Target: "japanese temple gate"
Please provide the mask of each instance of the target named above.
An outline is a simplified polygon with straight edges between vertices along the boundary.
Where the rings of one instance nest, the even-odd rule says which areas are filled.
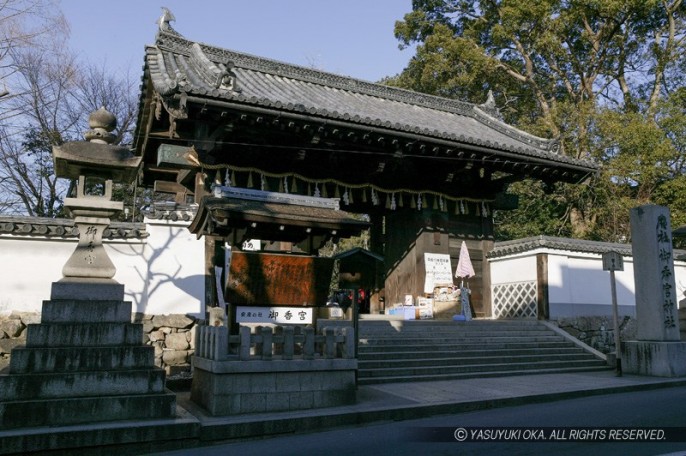
[[[536,137],[504,123],[490,94],[482,106],[371,83],[195,42],[182,36],[167,24],[162,24],[153,45],[147,46],[135,149],[143,158],[143,182],[159,192],[173,194],[178,203],[199,202],[210,193],[212,184],[300,195],[339,198],[342,210],[370,216],[370,251],[384,258],[385,305],[402,302],[404,295],[422,295],[424,282],[424,253],[450,254],[455,265],[462,239],[466,241],[477,276],[470,281],[473,307],[478,317],[490,315],[490,284],[485,255],[493,246],[493,210],[515,209],[518,201],[506,191],[509,183],[529,177],[547,182],[580,182],[598,169],[595,164],[559,154],[559,142]],[[212,302],[213,270],[207,267],[206,300]],[[206,256],[215,256],[214,238],[206,237]]]

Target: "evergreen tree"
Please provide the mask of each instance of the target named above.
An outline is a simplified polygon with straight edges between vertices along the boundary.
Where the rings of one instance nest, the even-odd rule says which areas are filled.
[[[579,185],[558,184],[551,188],[532,183],[511,186],[510,191],[521,193],[523,205],[516,211],[495,214],[500,238],[542,234],[560,235],[616,241],[629,239],[628,208],[649,202],[670,206],[675,225],[686,222],[682,176],[684,115],[684,81],[681,75],[685,67],[686,6],[679,0],[543,0],[532,2],[509,0],[413,0],[413,11],[396,24],[396,35],[403,44],[417,43],[417,51],[406,70],[388,83],[430,93],[482,103],[488,90],[492,90],[505,120],[534,134],[561,138],[563,154],[579,159],[594,159],[603,167],[600,174]]]

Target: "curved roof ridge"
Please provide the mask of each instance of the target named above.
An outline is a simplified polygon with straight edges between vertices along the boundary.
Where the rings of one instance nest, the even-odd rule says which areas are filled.
[[[283,77],[362,94],[420,106],[470,117],[495,129],[504,134],[541,150],[555,154],[559,153],[559,140],[549,139],[537,136],[517,128],[506,123],[482,109],[482,105],[442,97],[377,83],[271,59],[191,40],[174,31],[173,32],[161,31],[157,34],[155,47],[159,49],[169,48],[172,52],[190,56],[189,49],[197,44],[211,61],[226,65],[231,62],[238,67],[260,72],[273,74]]]

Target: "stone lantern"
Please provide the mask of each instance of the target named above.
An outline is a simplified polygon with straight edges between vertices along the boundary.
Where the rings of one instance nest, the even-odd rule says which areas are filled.
[[[113,280],[116,269],[102,245],[102,234],[110,223],[110,218],[123,210],[123,202],[112,201],[112,192],[113,182],[131,182],[136,178],[142,157],[134,157],[127,147],[111,145],[114,139],[113,131],[116,127],[116,117],[103,107],[89,115],[89,130],[84,133],[85,141],[68,142],[53,148],[54,169],[57,176],[77,180],[76,195],[65,199],[64,205],[70,215],[74,217],[79,234],[79,241],[77,247],[63,268],[63,279],[53,284],[52,299],[73,298],[74,284],[78,284],[78,295],[83,298],[89,298],[89,290],[101,298],[103,293],[115,293],[109,298],[120,299],[119,295],[123,293],[123,286]]]
[[[142,420],[174,419],[176,411],[176,395],[165,388],[165,371],[154,364],[154,347],[143,343],[143,324],[132,320],[132,302],[124,300],[124,285],[113,280],[116,270],[102,244],[102,235],[112,216],[123,209],[123,203],[111,201],[113,181],[130,181],[135,178],[141,161],[126,148],[112,145],[116,118],[103,108],[90,115],[86,141],[66,143],[53,149],[56,176],[78,180],[75,197],[65,198],[65,207],[74,218],[79,234],[78,246],[63,268],[63,278],[52,284],[51,299],[42,302],[41,322],[27,325],[26,345],[12,349],[9,374],[0,376],[0,431],[32,427],[46,429],[35,434],[45,449],[60,449],[68,439],[53,438],[54,427],[109,422],[106,427],[92,428],[75,437],[79,445],[95,447],[106,442],[121,443],[144,428],[145,439],[166,440],[174,428],[174,422],[154,426],[144,425]],[[18,440],[13,452],[26,452],[28,447]]]

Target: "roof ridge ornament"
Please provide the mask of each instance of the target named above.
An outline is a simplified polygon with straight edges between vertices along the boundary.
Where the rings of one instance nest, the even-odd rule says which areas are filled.
[[[195,42],[191,45],[190,52],[190,62],[207,83],[216,89],[221,89],[234,91],[238,91],[236,86],[235,75],[231,70],[234,65],[232,61],[227,61],[226,64],[221,63],[217,64],[210,60],[203,50],[199,43]]]
[[[493,116],[500,120],[502,120],[501,114],[496,104],[494,96],[493,91],[489,89],[487,95],[486,101],[482,104],[478,105],[480,109],[488,114]]]
[[[163,32],[174,32],[174,30],[169,23],[176,20],[173,14],[169,9],[165,7],[161,7],[162,11],[162,15],[160,17],[156,22],[159,26],[159,30]]]

